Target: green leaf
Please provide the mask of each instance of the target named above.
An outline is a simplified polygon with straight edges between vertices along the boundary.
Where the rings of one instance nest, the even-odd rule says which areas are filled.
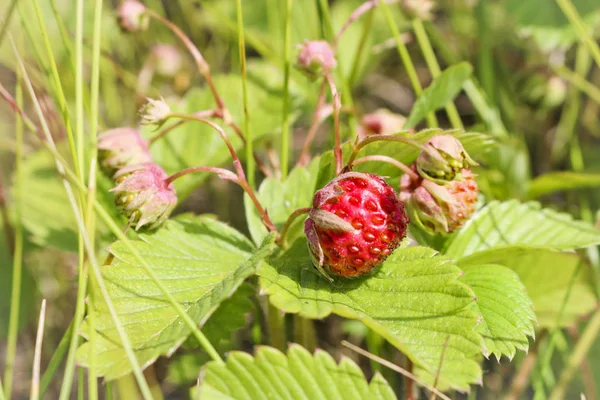
[[[505,202],[491,202],[470,219],[450,243],[445,253],[448,257],[460,257],[498,246],[507,245],[522,245],[563,250],[570,250],[600,243],[600,230],[585,222],[573,220],[570,215],[547,209],[542,209],[539,203],[533,202],[523,203],[514,200]]]
[[[280,229],[291,213],[298,208],[310,207],[315,190],[315,185],[318,172],[319,160],[315,159],[308,167],[295,167],[284,182],[277,178],[267,178],[261,184],[257,194],[259,201],[268,212],[271,219]],[[252,238],[257,244],[268,233],[255,207],[250,198],[246,195],[244,201],[248,226]],[[287,235],[288,243],[291,243],[303,233],[304,218],[298,217],[293,224]]]
[[[217,310],[210,317],[201,330],[220,353],[224,353],[232,350],[233,346],[231,341],[233,332],[242,328],[247,324],[247,314],[253,310],[254,305],[250,298],[255,297],[255,290],[249,283],[243,283],[231,297],[223,301]],[[181,347],[195,350],[191,352],[177,355],[168,365],[168,381],[179,385],[186,384],[192,384],[197,380],[202,366],[212,358],[202,349],[194,336],[190,336]]]
[[[23,209],[22,220],[24,227],[31,236],[31,240],[38,245],[54,247],[64,251],[77,252],[78,233],[75,218],[64,188],[63,183],[56,170],[54,159],[51,153],[43,149],[29,155],[23,163],[22,197],[19,197],[17,192],[12,192],[16,202],[20,201]],[[108,190],[111,186],[110,181],[99,173],[97,177],[98,187],[98,200],[116,215],[113,196]],[[101,245],[106,245],[112,236],[104,224],[100,220],[98,223]],[[65,142],[59,144],[59,148],[65,147]]]
[[[397,249],[374,275],[361,279],[338,279],[331,284],[316,272],[310,259],[304,239],[299,239],[284,253],[271,259],[269,264],[263,264],[258,271],[262,291],[270,295],[270,301],[280,310],[291,313],[298,313],[305,318],[320,319],[332,313],[348,318],[360,320],[399,349],[417,365],[427,371],[431,380],[435,376],[447,336],[449,341],[441,371],[441,386],[463,389],[480,379],[481,371],[475,359],[481,352],[483,344],[481,338],[474,330],[476,323],[476,315],[465,308],[473,301],[474,293],[457,279],[461,272],[447,257],[437,256],[435,250],[419,247]]]
[[[195,217],[185,216],[175,221],[168,221],[163,228],[152,234],[142,234],[134,245],[147,261],[170,292],[199,325],[203,325],[219,304],[232,295],[245,279],[252,274],[259,263],[270,252],[272,236],[257,250],[237,231],[209,217]],[[102,275],[117,312],[141,364],[148,365],[160,355],[168,355],[177,349],[190,333],[189,329],[181,320],[178,314],[165,300],[161,293],[123,243],[117,242],[109,248],[115,259],[112,264],[102,267]],[[96,327],[99,334],[95,349],[97,374],[109,380],[122,376],[130,371],[130,366],[122,348],[119,338],[105,304],[99,298],[96,302]],[[80,364],[87,365],[89,354],[89,342],[79,347],[77,355]],[[85,335],[89,336],[89,327],[86,323],[82,329]]]
[[[448,68],[439,75],[423,92],[416,100],[405,124],[405,129],[413,128],[431,112],[443,107],[454,99],[458,94],[462,88],[463,84],[469,79],[472,73],[472,68],[470,64],[466,62],[462,62]]]
[[[458,260],[458,265],[466,271],[481,264],[491,264],[502,265],[514,271],[519,277],[533,302],[536,316],[540,327],[548,328],[568,326],[594,309],[598,303],[593,286],[596,279],[590,266],[582,263],[572,283],[573,275],[582,261],[576,253],[563,253],[545,249],[516,246],[506,246],[479,252]],[[570,285],[572,285],[567,302],[563,305]],[[508,297],[502,294],[498,299]]]
[[[205,366],[199,388],[198,398],[207,399],[289,399],[293,398],[317,400],[360,399],[371,400],[396,399],[393,390],[380,374],[376,373],[370,383],[366,379],[360,367],[348,358],[343,356],[339,364],[323,350],[317,350],[313,355],[299,345],[291,344],[286,355],[271,347],[259,346],[254,357],[246,353],[237,351],[230,353],[224,365],[211,362]]]
[[[586,173],[580,173],[568,171],[562,171],[560,172],[553,172],[542,175],[534,179],[530,184],[528,193],[528,197],[533,199],[559,191],[575,190],[600,187],[600,174]]]
[[[533,323],[536,319],[533,310],[532,300],[528,297],[525,287],[515,272],[500,265],[487,264],[481,265],[470,264],[463,269],[465,273],[460,280],[470,286],[477,297],[477,301],[473,303],[473,307],[481,316],[481,320],[476,329],[484,338],[486,346],[487,355],[494,354],[499,361],[502,355],[507,355],[512,361],[517,349],[527,351],[529,343],[527,336],[534,337],[534,330]]]
[[[232,165],[231,156],[218,132],[212,128],[199,122],[188,122],[170,132],[164,137],[151,146],[151,152],[156,162],[164,168],[168,174],[172,174],[188,167],[197,166],[207,166]],[[248,81],[250,128],[253,138],[257,139],[266,134],[270,133],[279,132],[281,124],[282,104],[278,96],[273,95],[254,82]],[[240,94],[242,83],[240,76],[236,75],[214,75],[214,82],[222,98],[226,99],[232,119],[239,123],[244,120],[242,98]],[[173,104],[172,109],[185,113],[192,113],[204,110],[209,110],[215,107],[213,96],[207,88],[191,90],[179,104]],[[188,195],[201,182],[206,178],[207,173],[200,173],[183,177],[175,181],[175,185],[180,201]],[[223,126],[222,121],[217,121],[225,130],[235,149],[239,150],[243,146],[239,136],[230,128]],[[145,128],[145,136],[149,137],[156,132],[150,132],[151,128]]]

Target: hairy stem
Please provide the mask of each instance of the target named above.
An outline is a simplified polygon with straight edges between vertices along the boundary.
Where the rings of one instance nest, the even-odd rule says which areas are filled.
[[[350,169],[354,165],[358,165],[362,163],[375,161],[388,163],[398,168],[404,172],[404,173],[409,175],[414,182],[420,179],[417,173],[416,173],[407,166],[399,161],[391,157],[382,155],[369,155],[371,156],[366,156],[359,158],[354,161],[352,165],[349,164],[348,166]]]
[[[398,142],[407,144],[417,148],[421,150],[422,147],[421,144],[411,139],[399,136],[393,135],[373,135],[365,138],[355,144],[354,149],[348,161],[347,166],[351,167],[360,151],[367,145],[371,143],[379,141],[383,141]]]
[[[329,71],[325,69],[325,75],[330,88],[333,104],[334,132],[334,151],[335,163],[336,175],[341,174],[343,160],[343,156],[341,148],[341,143],[339,117],[341,105],[341,96],[336,87],[332,77]]]
[[[281,232],[276,241],[282,248],[287,248],[287,234],[293,222],[300,216],[309,212],[312,208],[301,208],[293,211],[288,218],[282,228]]]

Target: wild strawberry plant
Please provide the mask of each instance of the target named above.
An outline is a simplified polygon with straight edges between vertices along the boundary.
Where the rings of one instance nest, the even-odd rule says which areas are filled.
[[[16,167],[10,193],[15,213],[2,215],[8,240],[0,253],[13,259],[9,332],[3,394],[11,396],[19,312],[30,306],[19,295],[22,279],[31,279],[22,269],[23,245],[60,250],[61,255],[77,253],[77,299],[70,324],[42,376],[35,360],[31,397],[45,394],[53,380],[60,380],[60,398],[69,398],[76,368],[87,373],[89,398],[98,397],[98,377],[103,379],[110,394],[116,381],[120,398],[161,398],[162,388],[156,374],[199,398],[365,398],[413,398],[419,389],[446,399],[448,390],[467,392],[483,384],[491,358],[503,364],[524,356],[541,336],[551,332],[537,374],[545,377],[562,327],[570,327],[597,307],[595,256],[575,251],[600,244],[600,231],[590,223],[532,201],[543,194],[598,185],[598,178],[566,171],[530,180],[525,142],[509,132],[484,78],[480,86],[470,63],[457,61],[431,22],[435,2],[380,0],[329,3],[321,0],[305,5],[257,1],[284,34],[270,43],[260,34],[260,23],[247,17],[251,2],[208,2],[201,11],[214,20],[206,28],[216,36],[237,33],[238,60],[220,69],[210,42],[199,44],[189,37],[190,28],[174,22],[154,4],[125,0],[108,14],[99,0],[94,5],[89,94],[84,77],[84,0],[77,0],[75,38],[71,37],[53,0],[48,11],[35,1],[18,6],[26,40],[9,38],[18,79],[14,94],[2,84],[0,92],[17,117]],[[384,62],[382,55],[363,53],[392,36],[383,46],[398,49],[397,68],[406,74],[416,98],[405,116],[380,107],[368,112],[356,90],[359,81]],[[114,77],[101,58],[104,34],[108,40],[143,41],[150,46],[137,76],[115,65],[119,79],[132,81],[133,89],[101,84]],[[328,334],[342,326],[354,326],[358,335],[344,335],[381,356],[401,355],[406,364],[400,392],[393,376],[376,365],[338,357],[342,337]],[[195,201],[194,192],[214,190],[217,203],[231,203],[243,220],[185,212]],[[44,12],[54,11],[67,57],[73,52],[72,72],[59,71]],[[432,80],[424,86],[397,22],[413,33]],[[560,399],[589,343],[582,341],[551,395]],[[594,56],[599,47],[589,44],[569,1],[557,1]],[[40,145],[23,160],[23,123]],[[462,116],[454,100],[463,93],[478,118]],[[39,72],[26,60],[24,43],[34,43]],[[597,313],[587,325],[591,338],[600,327]],[[545,395],[545,378],[536,378],[536,395]],[[101,18],[122,29],[110,36]],[[47,86],[36,87],[35,71],[47,79]],[[28,9],[39,23],[35,30],[27,18]],[[64,92],[74,85],[74,106]],[[246,44],[259,54],[248,61]],[[524,388],[513,386],[510,393],[517,396]],[[435,48],[446,60],[443,71]],[[64,359],[64,374],[55,374]],[[38,357],[43,334],[35,344]]]

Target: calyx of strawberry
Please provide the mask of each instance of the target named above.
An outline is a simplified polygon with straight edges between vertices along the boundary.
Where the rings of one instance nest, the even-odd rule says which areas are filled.
[[[433,136],[428,142],[424,144],[420,153],[416,161],[416,168],[420,175],[432,181],[442,184],[456,179],[464,168],[468,168],[477,164],[468,154],[459,140],[449,134]]]

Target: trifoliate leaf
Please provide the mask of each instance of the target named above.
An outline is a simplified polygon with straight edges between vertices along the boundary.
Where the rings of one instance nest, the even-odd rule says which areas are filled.
[[[358,365],[344,356],[339,363],[323,350],[317,350],[313,355],[299,345],[291,344],[286,355],[273,348],[265,346],[258,347],[254,357],[246,353],[237,351],[229,353],[225,364],[209,363],[204,367],[197,397],[204,399],[293,399],[337,400],[340,399],[388,400],[397,399],[392,389],[382,376],[377,373],[369,383]]]
[[[503,245],[521,245],[563,250],[570,250],[600,243],[600,230],[585,222],[573,220],[570,215],[554,211],[550,209],[542,209],[539,203],[533,202],[523,203],[514,200],[505,202],[491,202],[470,219],[450,243],[445,254],[451,257],[460,257],[469,255],[476,252]]]
[[[466,271],[472,266],[484,264],[491,264],[502,265],[515,271],[526,288],[527,292],[533,303],[539,326],[546,328],[553,328],[558,325],[562,327],[570,325],[580,318],[592,311],[598,303],[593,286],[595,279],[594,273],[589,265],[585,264],[576,253],[562,253],[546,249],[534,248],[519,246],[505,246],[476,253],[458,260],[458,265]]]
[[[532,302],[527,293],[525,287],[515,272],[503,266],[490,264],[478,265],[471,264],[463,268],[465,274],[459,279],[470,286],[477,298],[472,307],[480,314],[481,319],[476,329],[484,338],[486,346],[487,355],[495,355],[498,361],[503,354],[513,359],[517,349],[527,351],[529,343],[527,336],[534,337],[534,327],[535,315]]]
[[[272,236],[257,250],[237,231],[211,218],[186,216],[175,221],[168,221],[165,226],[152,234],[143,234],[133,244],[142,255],[169,291],[201,327],[223,301],[232,295],[245,279],[254,272],[256,267],[271,249]],[[102,275],[121,322],[130,340],[140,364],[147,365],[152,362],[160,355],[169,355],[178,348],[191,332],[133,256],[123,242],[116,242],[109,249],[115,257],[114,263],[102,267]],[[98,332],[95,351],[97,374],[109,380],[120,377],[131,370],[118,334],[104,302],[96,300],[96,328]],[[89,342],[79,348],[77,355],[80,364],[87,365],[89,353]],[[89,325],[85,324],[82,330],[89,337]],[[97,287],[95,293],[100,293]]]
[[[479,381],[482,373],[476,360],[481,352],[483,344],[481,338],[474,330],[477,320],[476,314],[466,309],[475,296],[469,287],[457,280],[461,272],[452,261],[427,248],[415,247],[397,249],[374,275],[360,279],[338,279],[331,283],[319,275],[312,265],[304,238],[295,241],[289,250],[259,268],[260,283],[262,290],[268,294],[273,305],[285,312],[298,313],[305,318],[320,319],[332,313],[348,318],[360,320],[399,349],[418,366],[427,371],[432,381],[438,368],[440,357],[444,353],[440,382],[441,386],[467,389],[470,383]],[[444,351],[446,337],[449,337],[448,346]]]

